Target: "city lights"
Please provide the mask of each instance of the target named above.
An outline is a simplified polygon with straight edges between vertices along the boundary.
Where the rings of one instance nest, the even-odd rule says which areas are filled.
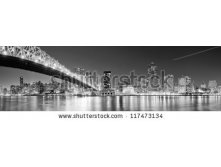
[[[66,75],[74,78],[79,80],[80,81],[85,81],[85,77],[84,75],[82,79],[82,75],[75,73],[72,72],[63,65],[59,63],[60,62],[56,60],[45,52],[46,51],[41,50],[40,47],[30,46],[2,46],[0,49],[0,54],[1,54],[14,57],[18,57],[22,59],[34,62],[42,65],[48,68],[50,68],[54,70],[57,70]],[[87,84],[91,87],[93,87],[93,85],[89,84]]]
[[[28,46],[2,46],[0,49],[0,54],[19,58],[25,60],[31,61],[41,65],[48,70],[52,70],[57,72],[61,75],[63,80],[67,79],[70,83],[70,79],[77,80],[78,84],[83,87],[87,89],[92,89],[101,91],[101,94],[105,96],[114,95],[149,95],[158,96],[163,95],[167,96],[174,95],[221,95],[221,88],[215,80],[209,81],[208,87],[205,83],[199,87],[195,85],[192,78],[188,76],[183,76],[178,78],[178,82],[175,82],[175,77],[171,74],[166,74],[165,70],[160,70],[158,66],[153,62],[150,63],[147,68],[147,74],[142,78],[144,76],[136,76],[137,80],[131,80],[127,81],[121,79],[126,76],[121,77],[111,76],[111,71],[105,71],[103,77],[104,81],[101,81],[101,76],[99,81],[92,80],[92,73],[86,71],[82,68],[76,68],[75,66],[74,72],[71,71],[63,65],[57,60],[52,57],[38,47]],[[131,72],[131,76],[127,76],[127,78],[131,78],[135,74]],[[118,82],[112,81],[113,78],[117,78]]]

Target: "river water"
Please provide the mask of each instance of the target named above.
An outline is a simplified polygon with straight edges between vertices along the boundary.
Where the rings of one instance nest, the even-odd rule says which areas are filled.
[[[125,96],[103,97],[87,97],[65,96],[27,96],[15,97],[0,97],[0,111],[221,111],[221,96],[206,96],[202,97],[198,96],[193,97],[189,96]]]

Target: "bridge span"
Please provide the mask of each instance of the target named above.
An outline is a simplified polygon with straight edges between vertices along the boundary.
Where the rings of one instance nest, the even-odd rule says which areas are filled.
[[[93,90],[95,91],[98,89],[92,84],[88,83],[85,76],[77,74],[72,72],[64,66],[65,65],[60,64],[58,60],[56,60],[45,52],[40,49],[40,47],[30,46],[0,46],[0,66],[15,68],[31,71],[51,76],[53,76],[60,79],[65,80],[71,83],[76,84],[81,87],[88,88]]]

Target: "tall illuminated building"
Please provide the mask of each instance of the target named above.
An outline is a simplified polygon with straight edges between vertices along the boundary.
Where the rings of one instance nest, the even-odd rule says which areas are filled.
[[[3,95],[3,87],[4,86],[0,85],[0,95]]]
[[[158,67],[154,62],[150,62],[152,63],[148,65],[147,70],[147,80],[148,82],[146,86],[147,86],[148,91],[156,91],[160,90],[162,82],[161,84],[160,79],[160,78],[158,74],[159,70],[158,71]]]
[[[154,62],[150,62],[152,63],[148,65],[147,70],[147,78],[149,78],[153,76],[158,74],[158,67]]]
[[[104,96],[111,96],[115,95],[115,91],[112,89],[111,88],[111,71],[104,71],[103,78],[103,90],[101,91],[101,95]]]
[[[209,81],[208,86],[208,88],[213,89],[215,89],[217,86],[218,85],[216,80],[211,80],[213,81]]]
[[[93,77],[91,72],[86,72],[85,74],[86,78],[86,82],[89,84],[93,85],[94,82]]]
[[[73,72],[77,74],[80,74],[81,68],[78,67],[74,67]]]
[[[165,88],[164,90],[165,87],[165,85],[164,81],[166,77],[165,74],[165,70],[161,70],[161,88],[164,92]]]
[[[208,87],[211,91],[211,93],[215,93],[213,92],[217,91],[217,87],[218,85],[216,80],[211,80],[210,82],[209,80]]]
[[[178,84],[179,90],[178,92],[182,94],[188,94],[192,93],[193,87],[191,78],[187,76],[184,76],[178,79]]]
[[[200,86],[201,89],[206,89],[207,87],[208,86],[204,83],[203,82]]]
[[[20,87],[23,87],[24,85],[24,80],[22,76],[20,78]]]
[[[103,88],[106,89],[111,89],[111,71],[104,71],[103,78]]]
[[[168,75],[164,76],[165,82],[166,80],[165,84],[163,81],[164,85],[164,91],[169,92],[173,92],[174,90],[175,85],[174,84],[174,76],[170,74],[171,75]]]

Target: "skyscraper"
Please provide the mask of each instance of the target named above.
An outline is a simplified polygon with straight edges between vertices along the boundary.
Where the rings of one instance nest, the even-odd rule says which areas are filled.
[[[178,79],[179,94],[180,93],[188,94],[192,93],[193,87],[191,78],[187,76],[184,76]]]
[[[80,74],[80,68],[76,67],[74,67],[73,72],[77,74]]]
[[[3,87],[4,86],[0,85],[0,95],[3,95]]]
[[[165,77],[165,70],[161,70],[161,87],[164,92],[165,85],[164,81]]]
[[[201,89],[206,89],[207,87],[208,86],[204,83],[203,82],[200,86]]]
[[[217,81],[215,80],[211,80],[213,81],[209,81],[208,86],[208,88],[213,89],[217,87]]]
[[[74,67],[73,70],[73,72],[79,75],[85,75],[86,73],[85,69],[78,67]]]
[[[164,78],[166,82],[164,84],[164,90],[168,92],[173,92],[174,90],[174,77],[171,73],[170,75],[166,75]]]
[[[217,85],[218,85],[216,80],[211,80],[213,81],[209,81],[208,86],[209,90],[210,88],[211,93],[215,93],[217,90]]]
[[[103,78],[103,90],[101,91],[101,95],[104,96],[110,96],[115,95],[115,91],[112,89],[111,88],[111,71],[104,71]]]
[[[158,74],[158,66],[155,66],[157,65],[153,62],[150,62],[152,63],[148,65],[147,70],[147,78],[149,78],[153,76]]]
[[[86,82],[92,85],[93,84],[93,80],[92,73],[88,71],[89,72],[86,72],[85,76],[86,74]]]
[[[147,86],[149,91],[157,91],[159,90],[161,86],[159,86],[163,83],[160,82],[160,78],[158,74],[158,66],[155,66],[157,65],[153,62],[150,62],[152,63],[148,65],[147,70]]]
[[[68,90],[69,87],[68,86],[69,83],[68,80],[64,79],[66,80],[62,80],[61,83],[61,89],[63,92]]]
[[[22,75],[20,78],[20,87],[23,87],[24,85],[24,80]]]
[[[4,88],[3,91],[3,95],[7,95],[8,93],[8,92],[7,88]]]
[[[69,83],[68,80],[65,80],[65,90],[67,91],[69,87],[68,88]]]
[[[104,71],[103,80],[103,88],[106,89],[111,89],[111,71]]]

